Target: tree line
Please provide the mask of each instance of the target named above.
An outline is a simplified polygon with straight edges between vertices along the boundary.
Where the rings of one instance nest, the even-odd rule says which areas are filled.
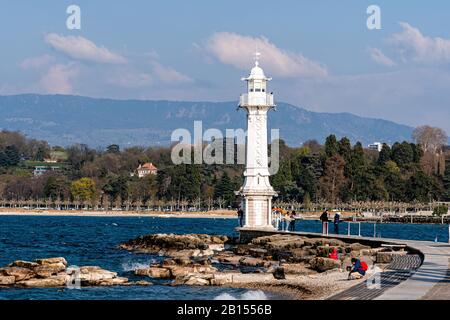
[[[78,144],[69,147],[51,146],[46,142],[28,138],[17,132],[1,131],[0,136],[0,196],[3,203],[53,204],[61,208],[88,206],[95,208],[114,208],[168,207],[172,210],[192,207],[205,209],[235,207],[240,204],[234,193],[243,183],[243,165],[174,165],[171,160],[171,147],[132,147],[122,150],[118,145],[112,145],[103,150],[90,148],[86,145]],[[330,204],[379,202],[426,203],[434,200],[450,201],[450,158],[445,151],[447,136],[438,128],[420,127],[414,131],[414,142],[398,142],[390,146],[384,144],[380,152],[364,148],[360,142],[353,144],[346,138],[337,139],[335,135],[330,135],[323,145],[315,141],[308,141],[297,147],[290,147],[280,140],[280,167],[278,173],[271,177],[271,183],[279,193],[278,203],[302,203],[306,207],[315,203],[325,203]],[[138,166],[149,161],[158,166],[158,174],[141,178],[133,174]],[[60,168],[38,176],[32,174],[35,165],[46,165],[43,160],[55,157],[58,162],[50,165]]]

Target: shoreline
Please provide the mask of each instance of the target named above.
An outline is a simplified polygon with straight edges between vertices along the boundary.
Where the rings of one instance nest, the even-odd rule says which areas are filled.
[[[163,218],[192,218],[215,219],[237,219],[237,216],[234,211],[210,211],[202,213],[198,212],[163,212],[155,211],[143,213],[144,212],[129,211],[125,212],[119,211],[93,211],[75,210],[71,211],[65,210],[47,210],[43,209],[39,210],[12,210],[0,210],[0,216],[31,216],[66,217],[70,216],[77,217],[140,217]]]

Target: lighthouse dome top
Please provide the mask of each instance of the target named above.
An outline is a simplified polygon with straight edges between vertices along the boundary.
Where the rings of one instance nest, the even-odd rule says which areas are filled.
[[[251,70],[249,78],[256,79],[262,79],[266,78],[263,70],[259,65],[258,60],[257,62],[256,60],[255,65]]]
[[[265,75],[264,71],[259,65],[259,53],[255,54],[255,66],[251,69],[250,74],[247,78],[243,78],[243,80],[248,80],[246,81],[253,80],[271,80],[271,78],[267,78]]]

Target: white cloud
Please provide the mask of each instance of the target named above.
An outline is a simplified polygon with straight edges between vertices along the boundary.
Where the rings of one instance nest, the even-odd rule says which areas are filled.
[[[54,59],[51,55],[45,54],[44,55],[36,57],[32,57],[24,59],[20,64],[20,67],[25,70],[34,69],[39,69],[48,66]]]
[[[384,54],[380,49],[374,48],[368,48],[368,51],[372,59],[373,60],[377,63],[381,65],[387,66],[391,67],[396,65],[396,63],[391,59]]]
[[[66,65],[58,64],[51,66],[47,72],[42,76],[39,83],[41,87],[46,93],[55,94],[68,94],[73,93],[73,89],[72,80],[78,77],[79,73],[79,69],[77,65],[72,63]]]
[[[276,96],[280,101],[287,101],[310,110],[324,112],[348,112],[363,116],[367,116],[395,121],[413,126],[425,124],[441,127],[448,131],[450,127],[448,120],[450,116],[450,96],[448,88],[450,81],[450,74],[442,68],[436,67],[411,67],[383,73],[340,76],[331,76],[317,81],[313,79],[302,79],[285,84],[277,84],[278,88],[274,88]]]
[[[257,49],[261,54],[261,62],[264,68],[271,74],[282,77],[322,77],[327,75],[327,70],[325,66],[317,62],[310,60],[299,53],[295,53],[284,50],[277,47],[266,38],[262,37],[252,37],[226,32],[220,32],[212,35],[208,40],[205,47],[207,51],[216,57],[220,62],[231,65],[242,70],[248,70],[251,65],[252,57]]]
[[[193,83],[192,82],[194,80],[170,67],[164,66],[158,62],[154,61],[152,61],[153,71],[154,75],[158,77],[161,81],[167,84]]]
[[[49,44],[56,50],[61,52],[76,60],[83,60],[109,64],[121,64],[126,63],[126,59],[120,55],[112,52],[103,46],[98,46],[93,42],[81,36],[63,36],[53,33],[45,35],[45,41]]]
[[[445,39],[438,37],[435,38],[424,36],[418,28],[413,27],[409,24],[405,22],[400,22],[400,25],[404,31],[392,35],[388,40],[389,43],[396,47],[401,55],[404,62],[412,61],[415,62],[435,63],[450,62],[450,39]]]

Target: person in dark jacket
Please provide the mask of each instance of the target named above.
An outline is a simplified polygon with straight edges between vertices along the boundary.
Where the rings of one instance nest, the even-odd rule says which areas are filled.
[[[289,231],[295,231],[295,218],[296,212],[294,211],[292,211],[290,215],[290,220],[288,228]]]
[[[241,207],[240,209],[239,207],[237,214],[238,214],[239,224],[240,227],[243,227],[244,216],[244,212]]]
[[[348,279],[351,280],[355,279],[359,279],[365,276],[366,272],[366,271],[363,266],[363,265],[359,259],[353,258],[351,259],[352,263],[352,267],[348,276]]]
[[[336,214],[335,214],[333,223],[334,227],[334,232],[335,234],[339,234],[339,230],[340,216],[341,215],[340,212],[336,212]]]
[[[328,215],[328,211],[326,210],[321,214],[320,218],[319,218],[322,223],[322,233],[324,234],[328,234],[328,220],[329,222]]]

